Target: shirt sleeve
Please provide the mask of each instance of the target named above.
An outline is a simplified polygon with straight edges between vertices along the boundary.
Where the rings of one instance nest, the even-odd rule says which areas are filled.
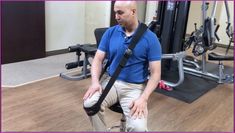
[[[156,35],[150,39],[148,51],[148,60],[151,61],[156,61],[161,60],[162,51],[160,43]]]
[[[106,30],[106,31],[103,35],[101,39],[100,43],[98,47],[98,49],[102,51],[107,53],[108,49],[109,41],[110,37],[109,36],[109,30]]]

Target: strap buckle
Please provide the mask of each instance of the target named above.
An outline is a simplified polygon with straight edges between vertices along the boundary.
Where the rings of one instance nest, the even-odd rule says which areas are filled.
[[[128,48],[127,48],[125,52],[125,53],[127,56],[131,56],[132,54],[132,50]]]

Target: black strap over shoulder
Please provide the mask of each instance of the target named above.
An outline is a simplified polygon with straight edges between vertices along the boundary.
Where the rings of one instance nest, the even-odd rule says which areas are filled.
[[[112,86],[116,80],[121,71],[121,70],[126,64],[128,60],[128,59],[132,54],[132,52],[138,42],[143,34],[144,34],[148,27],[145,24],[141,23],[140,22],[139,28],[138,26],[137,30],[133,36],[132,40],[131,40],[130,44],[126,50],[123,57],[122,58],[117,68],[109,81],[100,97],[96,104],[91,107],[88,108],[84,107],[84,109],[88,115],[88,116],[92,116],[96,114],[100,109],[100,107],[103,101],[112,87]]]

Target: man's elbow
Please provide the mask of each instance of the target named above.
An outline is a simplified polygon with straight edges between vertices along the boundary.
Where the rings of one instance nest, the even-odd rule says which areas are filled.
[[[155,80],[160,80],[161,76],[161,71],[156,70],[152,70],[154,71],[151,71],[150,77]]]

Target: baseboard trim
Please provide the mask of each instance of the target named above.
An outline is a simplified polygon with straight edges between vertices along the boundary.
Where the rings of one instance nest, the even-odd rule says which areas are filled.
[[[62,49],[60,50],[48,51],[46,52],[46,56],[51,56],[55,55],[64,54],[69,52],[68,49]]]

